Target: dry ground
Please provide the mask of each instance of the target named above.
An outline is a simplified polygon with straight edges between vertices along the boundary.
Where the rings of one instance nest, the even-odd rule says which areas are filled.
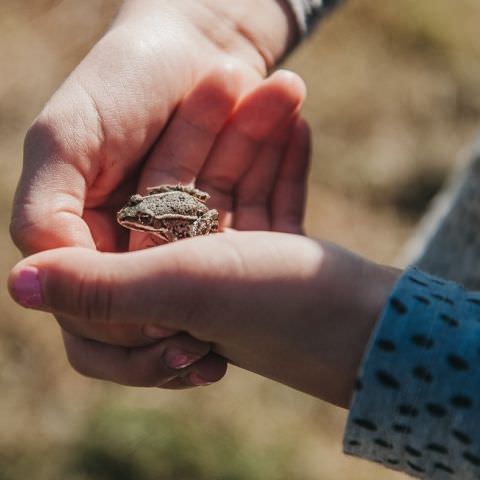
[[[401,476],[340,454],[344,412],[293,391],[236,369],[216,387],[180,393],[128,389],[80,378],[66,364],[59,333],[49,317],[19,310],[2,289],[0,335],[0,480],[32,479],[37,480],[198,478],[253,479],[393,479]],[[477,37],[480,6],[477,0],[386,0],[352,0],[290,56],[285,65],[305,77],[310,94],[304,111],[313,128],[315,148],[307,215],[308,234],[334,240],[378,261],[393,262],[432,194],[440,187],[460,148],[474,138],[480,114],[480,42]],[[8,219],[11,200],[21,165],[21,139],[35,114],[104,29],[119,4],[119,0],[30,0],[26,2],[0,1],[0,107],[1,217],[4,227],[0,240],[0,267],[5,275],[19,256],[8,239]]]

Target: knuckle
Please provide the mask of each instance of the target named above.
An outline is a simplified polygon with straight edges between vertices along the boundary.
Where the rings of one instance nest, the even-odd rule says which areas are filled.
[[[17,247],[24,253],[31,253],[32,247],[36,243],[31,233],[36,227],[35,222],[30,213],[30,207],[32,203],[32,199],[31,195],[37,172],[41,167],[42,160],[53,153],[61,154],[61,143],[53,125],[43,114],[41,114],[29,129],[24,140],[24,167],[14,200],[9,229],[10,236]]]
[[[32,227],[31,222],[27,219],[14,207],[12,215],[9,226],[9,230],[10,236],[13,242],[20,251],[24,254],[28,254],[32,250],[31,245],[32,242],[30,234]]]
[[[24,162],[31,168],[41,167],[46,159],[53,162],[62,162],[68,159],[79,159],[87,154],[92,141],[90,134],[98,129],[96,105],[90,97],[88,91],[84,89],[78,80],[71,80],[67,87],[62,87],[50,100],[29,128],[24,139]],[[87,100],[80,107],[73,105],[68,99],[74,94]]]
[[[25,161],[29,162],[30,159],[39,158],[49,155],[56,152],[61,153],[64,144],[61,138],[60,126],[63,122],[55,121],[53,116],[49,112],[46,106],[34,122],[27,131],[24,141],[24,147]]]
[[[113,284],[113,281],[109,281],[105,274],[100,274],[97,272],[88,272],[88,274],[79,279],[77,293],[74,300],[76,304],[76,310],[87,323],[110,323],[113,318],[113,290],[108,286]]]

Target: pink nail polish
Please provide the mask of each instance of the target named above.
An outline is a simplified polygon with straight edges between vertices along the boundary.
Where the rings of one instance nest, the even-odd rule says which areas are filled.
[[[38,269],[34,267],[24,267],[18,274],[13,284],[12,292],[14,297],[18,303],[25,307],[32,308],[38,308],[42,307],[43,303]]]
[[[210,382],[206,380],[195,372],[193,372],[189,375],[189,379],[192,384],[196,386],[206,386],[211,384],[214,382]]]
[[[182,352],[175,350],[168,350],[165,354],[165,359],[166,363],[170,368],[175,369],[180,369],[185,368],[191,365],[201,357],[197,355]]]
[[[177,333],[177,331],[161,327],[157,325],[148,324],[143,327],[143,334],[147,337],[155,340],[160,339],[167,338]]]

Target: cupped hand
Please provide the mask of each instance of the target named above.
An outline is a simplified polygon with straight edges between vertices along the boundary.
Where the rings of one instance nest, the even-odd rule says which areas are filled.
[[[25,142],[24,166],[14,203],[11,226],[12,237],[24,254],[62,246],[83,246],[104,251],[123,251],[129,236],[112,222],[114,213],[130,194],[151,183],[147,178],[152,170],[160,171],[159,180],[169,174],[171,180],[184,179],[186,172],[196,172],[209,147],[226,122],[234,106],[242,95],[259,83],[288,45],[288,15],[276,0],[267,0],[256,6],[258,16],[247,15],[250,0],[241,3],[204,0],[174,2],[143,0],[128,0],[110,29],[51,98],[30,129]],[[170,129],[169,142],[161,140],[175,111],[175,125]]]
[[[221,173],[216,176],[215,171],[230,173],[225,180],[226,191],[208,188],[212,195],[212,204],[223,213],[225,225],[241,229],[274,230],[298,233],[302,231],[306,176],[309,162],[309,129],[298,116],[298,110],[304,94],[303,83],[292,73],[280,71],[261,83],[242,99],[231,113],[227,123],[204,156],[200,157],[201,148],[190,152],[200,166],[196,181],[203,189],[211,185],[215,178],[221,178]],[[211,383],[222,377],[226,367],[223,357],[212,351],[210,342],[189,336],[180,325],[173,328],[158,324],[145,326],[139,316],[138,322],[110,321],[96,321],[105,314],[106,305],[93,305],[77,315],[52,309],[63,328],[67,354],[73,366],[81,373],[130,385],[159,386],[175,388]],[[178,109],[156,151],[152,153],[152,159],[170,144],[176,134],[178,125],[191,125],[198,114],[198,104],[202,105],[203,87],[193,91],[187,102]],[[25,306],[35,307],[40,297],[30,289],[36,282],[36,268],[13,272],[12,294]],[[143,176],[154,183],[188,181],[185,177],[162,178],[163,170],[154,168],[156,164],[153,160],[145,169],[149,173]],[[66,283],[73,289],[83,275],[82,256],[73,248],[71,261],[77,266],[78,277],[69,279]],[[105,288],[116,290],[120,279],[113,271],[111,276],[105,271],[106,277],[97,284],[99,291]],[[139,310],[150,310],[154,305],[144,304],[133,287],[128,296],[138,305]],[[85,292],[80,287],[70,298],[76,304],[82,301]],[[215,259],[216,254],[214,249],[203,260]],[[216,115],[215,105],[210,105],[209,114]],[[110,258],[109,254],[96,252],[102,258]],[[156,251],[171,247],[167,245],[152,249]],[[117,315],[112,309],[107,315],[113,318]],[[185,262],[196,262],[195,254]],[[183,300],[186,305],[190,300],[188,293]],[[219,237],[232,235],[226,233],[214,235]],[[17,296],[19,285],[23,293]]]
[[[49,101],[32,126],[26,138],[24,164],[14,203],[11,225],[12,238],[25,255],[60,246],[82,246],[103,251],[124,251],[128,246],[128,233],[115,224],[115,212],[131,193],[143,188],[139,179],[146,167],[176,175],[176,166],[189,169],[189,164],[176,164],[176,154],[199,141],[198,148],[204,150],[221,130],[241,96],[259,82],[291,43],[292,20],[282,1],[268,0],[259,5],[249,0],[240,4],[202,0],[175,2],[143,0],[126,0],[122,9],[109,30]],[[205,356],[209,346],[184,338],[180,343],[211,364],[205,371],[211,379],[218,379],[226,369],[223,360]],[[169,123],[176,125],[168,143],[171,152],[158,153],[161,140]],[[81,350],[85,340],[65,333],[67,351]],[[173,336],[157,347],[161,354],[168,344],[180,340],[172,331],[165,331],[164,336]],[[115,328],[115,337],[129,337],[129,331]],[[253,18],[248,14],[253,4],[259,14]],[[164,381],[165,375],[157,374],[157,381]],[[148,185],[148,175],[145,171],[142,177]]]
[[[211,128],[197,129],[192,125],[199,120],[226,117],[227,110],[222,102],[208,104],[209,100],[223,90],[218,76],[210,75],[190,94],[174,115],[163,137],[156,145],[141,177],[143,182],[152,185],[165,182],[194,182],[212,193],[211,205],[217,207],[223,215],[224,225],[242,229],[256,229],[301,232],[305,191],[305,182],[309,159],[309,132],[305,123],[297,117],[304,92],[303,82],[291,72],[280,71],[261,83],[232,107],[225,126],[216,134]],[[68,328],[69,322],[62,312],[54,311],[56,318],[64,329],[64,337],[67,354],[75,368],[83,373],[89,373],[83,367],[82,358],[89,362],[94,358],[91,354],[92,349],[102,352],[103,363],[119,375],[112,378],[130,385],[152,385],[175,388],[211,383],[220,379],[226,371],[226,360],[211,351],[210,344],[177,332],[182,329],[160,328],[153,336],[131,324],[120,322],[97,324],[94,338],[75,328]],[[102,226],[108,225],[108,231],[121,230],[120,226],[115,224],[115,214],[108,211],[91,209],[89,215],[89,228],[98,234],[102,233]],[[189,136],[182,137],[176,158],[192,161],[192,168],[176,168],[168,153],[176,138],[186,128],[193,129]],[[226,176],[224,191],[211,187],[212,183],[222,177],[223,172]],[[85,311],[81,323],[93,325],[91,317],[99,313]],[[163,158],[171,160],[170,169],[157,168]],[[116,278],[112,275],[109,288],[115,289]],[[112,343],[137,348],[113,348]],[[185,174],[195,172],[193,165],[197,166],[197,173],[188,179]],[[80,270],[82,260],[79,256],[75,261]],[[138,237],[142,241],[148,241],[148,237]],[[120,351],[124,362],[119,362]]]
[[[234,202],[239,213],[235,226],[239,228],[260,228],[291,229],[302,217],[304,188],[303,179],[308,161],[306,127],[296,118],[304,93],[303,83],[292,73],[278,72],[239,98],[242,69],[227,63],[210,72],[187,94],[173,114],[165,130],[136,168],[128,167],[129,151],[128,135],[124,140],[126,160],[102,138],[101,151],[96,149],[95,136],[87,129],[77,132],[55,122],[63,119],[60,111],[55,112],[55,96],[32,129],[26,143],[25,167],[17,194],[11,233],[25,253],[65,244],[95,247],[99,250],[121,251],[127,248],[128,233],[115,223],[115,212],[130,194],[147,186],[165,182],[185,183],[197,180],[204,187],[220,179],[225,171],[229,174],[229,204],[212,190],[214,203],[223,211],[231,209],[233,194],[241,200]],[[143,345],[146,349],[126,350],[131,363],[130,375],[125,383],[137,385],[147,370],[154,373],[154,384],[175,388],[213,382],[222,377],[226,370],[225,360],[210,352],[210,345],[181,334],[176,336],[177,330],[165,329],[156,338],[167,338],[153,345],[153,339],[127,325],[104,326],[104,341],[130,345]],[[87,355],[91,340],[64,330],[65,344],[69,357]],[[56,126],[67,129],[59,137],[43,123],[47,117]],[[74,141],[91,142],[88,148],[67,154]],[[99,171],[90,185],[87,172],[98,167]],[[119,157],[110,165],[100,165],[115,152]],[[80,101],[78,114],[92,105]],[[95,346],[108,352],[110,347],[97,342]],[[61,100],[71,78],[57,95]],[[233,216],[223,222],[232,226]],[[57,319],[64,325],[64,319],[57,313]],[[290,218],[283,222],[285,212]]]
[[[276,230],[290,233],[228,231],[203,238],[189,239],[151,249],[126,253],[103,253],[77,248],[56,249],[31,256],[18,264],[11,273],[9,284],[13,297],[24,306],[43,309],[56,315],[65,331],[67,352],[72,365],[83,374],[128,385],[180,387],[210,383],[222,375],[220,359],[225,358],[240,366],[343,406],[347,405],[363,349],[397,273],[370,263],[331,245],[314,242],[301,235],[305,184],[309,153],[309,131],[297,115],[298,105],[289,95],[278,94],[294,77],[281,72],[250,93],[239,105],[209,153],[205,165],[213,158],[229,160],[230,152],[236,160],[232,132],[249,131],[257,135],[240,135],[248,155],[243,157],[250,167],[237,176],[237,185],[226,194],[212,190],[214,206],[228,213],[226,223],[240,229]],[[277,110],[283,98],[289,106],[272,128],[260,129],[272,117],[272,98]],[[263,105],[256,117],[251,109],[259,105]],[[165,339],[169,332],[185,332]],[[145,345],[158,337],[162,342]],[[207,168],[202,166],[198,179]],[[202,357],[190,367],[184,366]]]

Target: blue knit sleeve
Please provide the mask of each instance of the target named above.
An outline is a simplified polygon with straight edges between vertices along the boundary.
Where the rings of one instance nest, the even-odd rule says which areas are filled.
[[[372,338],[359,373],[344,436],[344,451],[349,454],[365,458],[419,478],[468,480],[480,478],[480,293],[469,293],[458,285],[426,274],[414,268],[409,268],[395,286]]]

